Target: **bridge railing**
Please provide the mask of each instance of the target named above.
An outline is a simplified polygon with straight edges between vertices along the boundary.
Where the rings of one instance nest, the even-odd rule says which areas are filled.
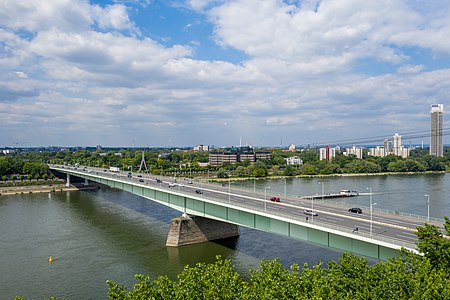
[[[406,217],[424,221],[424,223],[427,221],[428,217],[423,215],[414,214],[406,212],[397,211],[385,209],[381,209],[376,207],[372,207],[373,212],[378,212],[387,214],[392,215]],[[279,193],[267,190],[267,195],[282,197],[287,197],[292,199],[296,199],[309,200],[306,196],[302,196]],[[326,203],[330,203],[342,207],[347,207],[350,205],[355,205],[350,201],[346,201],[346,198],[340,198],[344,201],[338,201],[327,199],[322,200]],[[255,191],[262,194],[265,191],[257,188],[255,189],[237,185],[233,185],[232,189],[240,189],[248,191]],[[430,221],[433,221],[439,224],[444,224],[445,220],[441,218],[429,217]],[[357,205],[365,210],[370,210],[370,207],[365,206]],[[319,198],[317,201],[321,201]]]
[[[205,196],[202,198],[212,201],[224,203],[242,208],[248,209],[262,213],[266,213],[280,217],[289,220],[306,224],[313,224],[317,226],[338,231],[347,233],[353,235],[375,240],[403,247],[410,249],[416,249],[416,245],[413,243],[409,243],[405,241],[384,236],[378,233],[372,233],[371,236],[369,232],[359,231],[354,231],[354,228],[336,225],[324,222],[314,220],[313,218],[309,217],[307,222],[305,218],[292,218],[292,215],[283,214],[282,212],[272,210],[268,211],[264,209],[264,202],[266,206],[273,205],[277,205],[276,203],[268,201],[262,201],[262,205],[255,208],[255,206],[246,205],[237,201],[224,201],[221,199]]]
[[[237,201],[232,199],[231,194],[229,199],[222,199],[210,196],[206,194],[197,195],[199,198],[214,202],[247,209],[251,211],[257,211],[263,214],[268,214],[280,217],[284,219],[305,224],[313,224],[320,227],[356,235],[362,237],[379,241],[411,249],[416,249],[415,244],[406,242],[401,240],[388,237],[375,233],[370,234],[363,231],[354,231],[354,228],[345,227],[318,221],[315,220],[310,216],[306,222],[306,218],[294,218],[290,215],[274,210],[267,211],[267,207],[278,204],[274,202],[261,200],[259,206],[247,205],[243,202]],[[111,174],[103,172],[85,173],[79,167],[77,170],[69,169],[65,168],[65,170],[71,171],[92,176],[106,177],[115,180],[120,180],[139,185],[142,183],[140,183],[128,178],[124,177],[119,178]],[[160,185],[159,188],[173,193],[174,188],[170,188],[166,185]],[[231,191],[235,192],[243,187],[234,187]],[[183,193],[183,189],[179,188],[175,190],[182,195]],[[264,194],[264,191],[257,190],[260,194]],[[253,189],[243,189],[244,190],[253,191]],[[336,204],[341,204],[343,203],[336,202]],[[187,196],[192,197],[189,193]],[[275,193],[271,193],[273,196]]]

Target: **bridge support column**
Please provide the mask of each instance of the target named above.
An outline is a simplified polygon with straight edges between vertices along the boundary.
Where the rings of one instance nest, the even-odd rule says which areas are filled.
[[[85,186],[89,185],[88,179],[85,179],[84,183],[84,187]]]
[[[239,228],[237,225],[206,218],[197,216],[183,216],[178,218],[173,219],[171,223],[166,243],[166,246],[170,246],[175,247],[205,242],[220,239],[239,236],[240,235]]]
[[[66,186],[69,187],[70,185],[70,174],[67,174]]]

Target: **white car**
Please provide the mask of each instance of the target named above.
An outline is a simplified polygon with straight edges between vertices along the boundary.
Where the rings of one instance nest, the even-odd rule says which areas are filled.
[[[311,210],[304,210],[304,214],[307,215],[314,216],[318,216],[318,213]]]

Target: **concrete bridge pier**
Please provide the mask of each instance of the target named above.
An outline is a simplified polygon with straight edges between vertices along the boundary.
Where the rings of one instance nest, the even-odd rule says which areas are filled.
[[[66,187],[69,187],[70,185],[70,174],[67,174],[66,185]]]
[[[85,186],[89,185],[88,179],[85,179],[84,183],[84,187]]]
[[[175,247],[199,243],[226,238],[240,236],[239,226],[234,224],[224,222],[206,218],[197,216],[189,216],[184,214],[181,217],[173,219],[170,226],[166,244],[166,246]]]

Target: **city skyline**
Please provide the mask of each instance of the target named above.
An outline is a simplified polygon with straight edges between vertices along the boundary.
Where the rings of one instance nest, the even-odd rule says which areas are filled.
[[[429,106],[436,103],[449,104],[450,86],[450,46],[443,37],[450,35],[450,3],[432,0],[425,7],[416,1],[348,1],[242,0],[230,1],[214,0],[166,1],[132,0],[17,1],[2,0],[0,6],[0,147],[34,147],[52,145],[71,146],[144,147],[204,145],[228,146],[238,144],[241,136],[244,144],[257,146],[320,145],[353,139],[394,135],[417,132],[429,132],[430,124]],[[424,136],[410,140],[414,145],[430,139]],[[444,116],[442,129],[450,128],[450,123]]]

